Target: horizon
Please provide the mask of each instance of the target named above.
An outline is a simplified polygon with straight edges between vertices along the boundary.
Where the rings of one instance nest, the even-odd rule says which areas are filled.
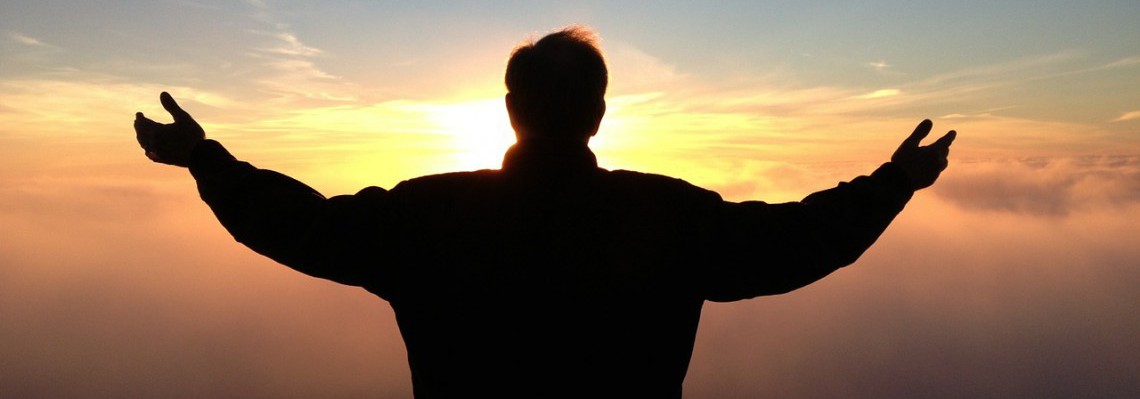
[[[949,167],[933,187],[920,191],[884,235],[857,263],[792,294],[706,306],[685,388],[686,397],[1140,397],[1139,293],[1140,133],[1140,4],[886,2],[852,4],[664,3],[643,10],[626,4],[463,3],[441,8],[405,3],[174,0],[105,4],[34,2],[0,5],[0,159],[0,228],[9,233],[0,243],[0,313],[7,327],[0,329],[0,397],[303,397],[411,397],[406,355],[389,306],[366,291],[304,276],[257,255],[232,240],[201,201],[187,171],[147,161],[130,127],[137,110],[162,123],[171,121],[157,99],[166,90],[239,159],[297,178],[330,197],[434,173],[497,167],[514,138],[503,105],[503,70],[512,47],[575,22],[597,31],[610,73],[606,115],[592,145],[601,167],[670,175],[719,193],[727,200],[794,201],[876,169],[924,117],[935,121],[930,140],[957,129]]]

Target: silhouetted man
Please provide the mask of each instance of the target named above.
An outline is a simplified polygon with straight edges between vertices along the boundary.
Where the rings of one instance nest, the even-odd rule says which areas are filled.
[[[606,66],[590,31],[572,27],[515,49],[508,64],[506,104],[518,142],[507,151],[501,169],[426,176],[402,182],[390,190],[370,186],[355,194],[327,198],[295,179],[236,160],[217,141],[205,140],[203,129],[164,92],[160,100],[175,122],[161,125],[137,113],[135,124],[138,140],[151,160],[190,168],[202,197],[231,235],[255,251],[306,274],[365,289],[390,302],[405,340],[416,398],[579,397],[680,398],[703,303],[785,293],[811,283],[856,260],[875,241],[916,190],[931,185],[945,167],[954,131],[929,146],[918,146],[932,125],[924,120],[888,162],[874,172],[792,203],[724,202],[718,194],[666,176],[600,169],[587,145],[605,113]]]

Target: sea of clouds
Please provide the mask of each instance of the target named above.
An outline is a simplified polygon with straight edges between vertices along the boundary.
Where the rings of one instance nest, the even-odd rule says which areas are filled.
[[[862,260],[811,286],[786,295],[706,306],[685,391],[690,398],[783,398],[1140,397],[1140,320],[1134,305],[1140,302],[1140,247],[1135,245],[1140,229],[1140,157],[1073,157],[1069,158],[979,159],[955,162],[934,188],[920,192]],[[361,290],[307,277],[251,253],[230,238],[196,196],[192,182],[184,171],[148,165],[139,155],[139,163],[25,168],[28,173],[0,173],[0,305],[0,397],[82,397],[409,398],[410,380],[402,342],[388,304]],[[835,172],[816,168],[779,168],[733,177],[722,185],[731,199],[746,195],[764,196],[749,180],[763,180],[787,193],[831,187]]]

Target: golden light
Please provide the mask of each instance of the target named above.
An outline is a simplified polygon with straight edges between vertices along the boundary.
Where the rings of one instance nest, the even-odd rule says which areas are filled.
[[[454,144],[454,169],[459,170],[492,169],[500,168],[504,152],[515,142],[515,137],[508,118],[503,99],[499,97],[464,101],[455,103],[428,106],[425,112],[431,123],[439,128],[441,133],[449,135]]]

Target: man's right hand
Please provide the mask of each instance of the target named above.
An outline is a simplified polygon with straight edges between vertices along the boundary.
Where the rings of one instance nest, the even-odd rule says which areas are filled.
[[[920,146],[921,141],[929,134],[932,128],[932,122],[928,119],[921,122],[914,131],[900,146],[892,156],[891,162],[900,167],[910,180],[914,190],[917,190],[931,186],[947,166],[950,146],[956,136],[956,132],[952,130],[928,146]]]
[[[185,167],[189,166],[190,155],[195,146],[205,139],[204,129],[185,111],[177,104],[170,94],[163,92],[160,96],[160,101],[166,111],[170,113],[174,120],[173,124],[161,124],[146,117],[140,112],[136,113],[134,124],[137,140],[148,158],[155,162]]]

